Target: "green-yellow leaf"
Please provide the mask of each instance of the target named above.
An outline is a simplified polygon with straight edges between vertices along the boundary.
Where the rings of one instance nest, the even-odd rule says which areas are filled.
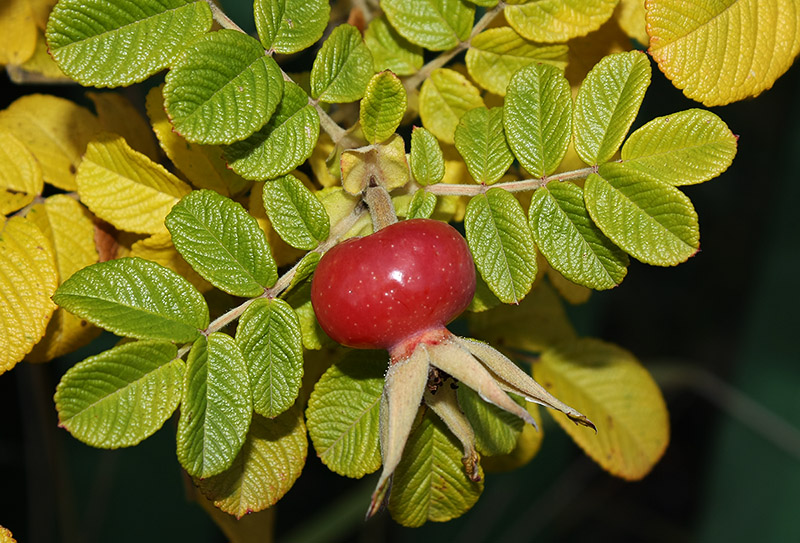
[[[329,469],[341,475],[358,478],[375,471],[381,466],[381,455],[379,443],[379,413],[387,361],[384,351],[352,351],[329,368],[317,382],[310,396],[306,413],[309,434],[320,459]]]
[[[465,162],[472,178],[476,181],[483,184],[491,184],[499,180],[506,172],[513,162],[514,158],[508,146],[504,132],[502,107],[488,109],[481,107],[469,111],[463,115],[455,131],[455,145]]]
[[[95,107],[99,123],[103,131],[112,132],[122,136],[131,148],[145,155],[156,162],[160,159],[158,148],[150,126],[138,110],[123,94],[116,92],[88,92],[87,96],[91,99]],[[163,113],[163,100],[158,107]]]
[[[382,142],[389,138],[396,130],[406,110],[407,101],[405,88],[399,78],[390,71],[383,71],[373,76],[368,85],[364,97],[360,103],[360,121],[362,130],[368,143],[374,144]]]
[[[77,172],[76,179],[81,199],[94,214],[122,230],[152,234],[164,231],[164,219],[171,209],[182,197],[190,192],[191,188],[166,170],[163,166],[132,150],[121,137],[103,133],[90,143]]]
[[[202,491],[218,508],[240,519],[250,513],[263,510],[273,505],[292,487],[302,471],[307,453],[308,444],[301,409],[294,408],[271,420],[254,414],[244,445],[229,469],[218,475],[207,479],[196,481]]]
[[[309,47],[321,37],[328,23],[330,14],[330,3],[325,0],[256,0],[254,6],[255,21],[258,34],[262,44],[266,49],[275,51],[279,53],[294,53]]]
[[[167,74],[163,91],[166,111],[177,131],[188,140],[204,144],[229,144],[246,138],[262,127],[274,113],[283,93],[284,83],[280,68],[272,58],[264,54],[264,49],[256,39],[237,31],[224,29],[206,35],[193,42],[180,54]]]
[[[534,192],[529,211],[530,222],[534,239],[551,266],[571,281],[594,289],[601,290],[612,288],[621,282],[627,273],[628,256],[613,244],[593,223],[586,209],[582,189],[571,182],[552,182]]]
[[[45,333],[46,327],[55,307],[50,298],[58,285],[58,273],[54,253],[47,238],[33,222],[21,217],[12,217],[5,222],[0,233],[0,373],[9,370],[27,354]]]
[[[409,181],[409,171],[403,138],[398,134],[393,134],[385,143],[362,149],[347,150],[342,154],[341,161],[342,185],[347,192],[354,195],[361,193],[369,184],[372,178],[380,180],[383,187],[389,191],[403,186]]]
[[[576,98],[574,116],[575,150],[584,162],[591,165],[601,164],[611,159],[617,151],[635,118],[650,82],[651,72],[649,60],[645,54],[637,51],[608,55],[593,67],[581,85]]]
[[[165,231],[136,241],[131,245],[129,253],[124,256],[139,257],[157,263],[175,272],[183,277],[201,292],[206,292],[215,287],[196,272],[175,248],[169,231]]]
[[[508,84],[516,71],[535,62],[551,64],[562,69],[566,68],[568,47],[563,44],[540,44],[529,41],[517,34],[512,27],[502,26],[484,31],[473,38],[466,54],[466,65],[470,75],[477,83],[487,90],[501,96],[505,96]]]
[[[55,401],[59,416],[59,424],[81,441],[95,447],[112,449],[136,445],[157,431],[172,414],[180,402],[185,363],[177,356],[177,347],[170,342],[156,341],[139,341],[124,344],[82,361],[68,370],[57,387]]]
[[[442,51],[456,47],[461,42],[467,40],[473,25],[475,10],[474,6],[463,0],[382,0],[381,6],[391,24],[400,34],[411,42],[434,51]]]
[[[645,7],[645,0],[620,0],[620,5],[615,15],[617,21],[621,29],[631,38],[635,40],[642,46],[647,47],[649,43],[649,36],[646,30]]]
[[[485,106],[478,89],[470,83],[468,79],[456,71],[446,68],[441,68],[433,71],[422,85],[419,97],[419,106],[420,116],[425,127],[440,140],[446,143],[454,143],[454,135],[456,127],[462,116],[468,111],[475,108]]]
[[[646,17],[650,43],[649,52],[667,77],[689,97],[708,106],[722,105],[756,95],[768,89],[792,64],[800,49],[800,8],[795,0],[701,0],[689,3],[678,0],[651,0],[646,3]]]
[[[163,106],[162,86],[152,88],[148,93],[146,101],[147,113],[161,148],[181,173],[196,187],[214,190],[225,196],[234,196],[246,190],[252,184],[238,175],[229,168],[222,156],[223,152],[220,146],[202,145],[190,142],[175,132]]]
[[[335,28],[323,45],[313,63],[310,78],[311,96],[323,102],[334,103],[354,102],[362,97],[373,73],[373,62],[371,52],[363,42],[360,32],[353,25],[343,24]]]
[[[54,250],[60,281],[64,281],[77,271],[98,261],[98,255],[94,239],[95,229],[93,219],[85,208],[76,200],[65,195],[55,195],[48,198],[45,203],[34,206],[27,215],[48,238]],[[48,361],[72,351],[86,344],[99,334],[100,330],[62,308],[58,308],[49,322],[45,336],[26,358],[33,362]]]
[[[521,418],[483,400],[477,392],[466,386],[459,386],[457,393],[459,405],[468,419],[475,433],[476,445],[477,450],[483,455],[497,455],[510,453],[515,447],[525,424]]]
[[[208,4],[202,0],[141,0],[109,4],[107,0],[60,0],[53,9],[46,31],[49,49],[64,73],[86,86],[110,87],[127,85],[141,81],[166,67],[183,48],[211,28],[212,14]]]
[[[264,207],[273,227],[283,240],[293,247],[307,250],[314,249],[319,243],[328,237],[330,226],[329,218],[324,207],[311,191],[297,178],[291,174],[265,183],[263,189],[263,199]]]
[[[696,253],[699,248],[699,232],[698,217],[690,200],[676,188],[666,184],[644,178],[626,169],[624,164],[608,163],[600,168],[599,174],[591,174],[586,182],[584,195],[587,209],[593,221],[615,244],[639,260],[652,265],[671,266],[685,261]]]
[[[22,208],[32,202],[35,196],[41,194],[43,187],[43,179],[42,170],[34,156],[23,143],[10,132],[0,131],[0,214],[7,215]]]
[[[364,40],[373,57],[375,71],[390,70],[400,76],[411,75],[421,68],[423,64],[423,55],[421,47],[408,41],[397,33],[391,25],[387,23],[385,17],[381,16],[373,19],[369,24],[364,34]]]
[[[731,163],[737,151],[737,138],[716,114],[700,109],[690,109],[678,113],[654,119],[635,131],[624,144],[622,150],[622,159],[626,169],[644,177],[678,186],[700,183],[713,178],[725,171]]]
[[[423,189],[418,189],[414,194],[408,208],[406,215],[406,219],[421,218],[430,218],[434,211],[437,203],[437,199],[435,194],[428,192]]]
[[[434,184],[439,182],[444,178],[445,170],[445,164],[443,154],[438,141],[434,135],[427,129],[415,126],[412,131],[411,142],[410,163],[411,169],[415,179],[419,184],[424,185]]]
[[[0,112],[0,131],[10,132],[28,147],[41,166],[45,182],[68,191],[76,191],[75,173],[88,142],[101,130],[96,117],[84,108],[68,100],[50,95],[31,94],[19,98],[6,109]]]
[[[611,17],[619,0],[538,0],[517,5],[507,5],[504,10],[505,18],[514,29],[525,38],[535,41],[548,43],[563,42],[576,37],[583,36],[597,29]]]
[[[413,430],[405,447],[402,458],[394,474],[389,501],[389,510],[394,520],[404,526],[413,527],[421,526],[427,521],[444,522],[463,515],[476,503],[483,490],[483,479],[475,483],[468,477],[462,464],[463,448],[440,419],[428,411],[417,428]]]
[[[468,204],[464,221],[466,237],[477,267],[492,292],[504,303],[518,303],[530,290],[537,271],[536,251],[529,225],[519,201],[511,194],[500,188],[492,188],[486,193],[473,197]]]
[[[570,87],[562,71],[555,66],[543,64],[532,64],[517,71],[509,84],[503,109],[505,133],[509,146],[524,168],[535,177],[541,177],[553,173],[560,163],[567,151],[571,137],[572,117],[572,101]]]
[[[188,356],[177,433],[177,456],[182,465],[190,475],[203,479],[219,474],[228,469],[237,457],[246,437],[251,423],[253,404],[245,360],[238,346],[231,337],[219,332],[214,332],[207,337],[203,336],[196,340]]]
[[[597,427],[597,434],[574,424],[564,417],[553,417],[587,454],[610,473],[628,480],[638,480],[645,476],[662,456],[669,440],[669,417],[661,392],[651,376],[632,354],[614,345],[590,338],[586,338],[563,344],[545,352],[534,366],[534,376],[548,391],[586,415]]]
[[[528,403],[526,407],[528,411],[537,423],[537,428],[530,424],[524,424],[518,439],[512,451],[506,454],[491,456],[485,456],[481,458],[481,464],[487,472],[508,472],[519,468],[529,463],[536,455],[541,447],[544,435],[542,424],[540,407],[534,403]]]

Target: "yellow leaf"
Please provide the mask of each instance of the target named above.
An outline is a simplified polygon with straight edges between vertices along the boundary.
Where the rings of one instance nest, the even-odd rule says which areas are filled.
[[[339,158],[334,155],[335,146],[328,133],[322,132],[314,149],[311,156],[308,160],[318,184],[324,188],[336,186],[340,180]]]
[[[21,97],[11,104],[6,110],[0,111],[0,131],[10,131],[29,148],[42,167],[44,181],[64,190],[73,191],[77,188],[75,181],[75,173],[88,142],[100,129],[96,117],[84,108],[68,100],[50,95],[32,94]]]
[[[586,36],[572,39],[568,43],[568,62],[565,74],[573,90],[573,96],[577,93],[578,85],[583,81],[590,70],[604,57],[610,54],[630,50],[630,39],[621,29],[617,20],[612,18],[602,25],[600,29]]]
[[[229,543],[264,543],[266,534],[273,534],[276,508],[270,508],[246,515],[238,519],[218,508],[195,487],[189,487],[192,496],[201,506],[228,539]]]
[[[48,18],[57,0],[27,0],[34,18],[36,25],[43,31],[45,30]]]
[[[539,0],[518,5],[507,5],[504,10],[504,15],[511,26],[521,35],[530,40],[545,43],[554,43],[566,41],[572,38],[583,36],[597,29],[607,20],[611,17],[618,0]]]
[[[317,192],[317,196],[325,208],[330,218],[330,223],[335,224],[348,216],[359,202],[361,198],[350,195],[340,187],[330,187]],[[372,223],[368,214],[364,213],[360,218],[348,232],[341,239],[357,236],[363,236],[372,233]]]
[[[649,37],[646,31],[645,10],[645,0],[620,0],[616,16],[618,22],[622,30],[630,37],[646,47],[649,42]]]
[[[36,22],[28,0],[4,0],[0,12],[0,65],[9,64],[21,64],[31,57],[35,49],[37,34]]]
[[[547,265],[546,272],[548,278],[553,286],[564,299],[569,303],[573,305],[578,305],[587,302],[591,295],[592,290],[584,286],[576,284],[568,280],[558,271]]]
[[[119,229],[139,233],[155,234],[165,231],[164,220],[174,204],[191,191],[190,187],[170,173],[161,165],[153,162],[143,155],[134,151],[127,145],[122,137],[107,133],[99,136],[88,145],[86,153],[77,171],[77,188],[82,200],[94,214],[113,225]]]
[[[43,32],[38,32],[35,49],[32,56],[20,65],[10,65],[6,66],[6,70],[11,80],[17,84],[48,83],[64,83],[73,82],[60,69],[56,63],[48,53],[46,41]]]
[[[531,461],[538,452],[541,447],[543,436],[541,417],[539,406],[534,403],[528,403],[526,407],[528,411],[537,423],[538,430],[529,424],[525,424],[519,437],[516,446],[510,453],[501,455],[491,456],[486,456],[481,458],[481,463],[484,469],[488,472],[505,472],[514,470],[527,464]]]
[[[276,263],[279,267],[294,263],[300,259],[305,252],[292,247],[282,240],[272,227],[263,204],[263,188],[264,182],[257,182],[253,186],[248,199],[247,206],[248,211],[257,221],[259,225],[264,232]],[[298,171],[295,171],[291,173],[305,182],[305,175]]]
[[[86,209],[74,199],[64,195],[54,195],[46,200],[44,204],[36,204],[26,216],[44,233],[54,249],[60,284],[77,271],[98,261],[98,253],[95,247],[93,219]],[[48,324],[44,338],[33,349],[26,359],[32,362],[46,362],[70,352],[88,343],[100,334],[100,329],[91,325],[86,321],[58,307]]]
[[[419,98],[419,112],[423,125],[441,141],[450,144],[454,143],[454,135],[455,129],[464,113],[472,109],[484,106],[479,90],[465,77],[457,71],[446,68],[440,68],[433,71],[421,86]]]
[[[195,187],[210,189],[226,196],[241,194],[252,184],[230,170],[222,157],[222,149],[217,145],[201,145],[189,142],[174,130],[165,112],[162,90],[163,86],[152,88],[146,97],[146,108],[154,131],[161,147],[172,162]]]
[[[30,220],[20,217],[12,217],[5,224],[0,237],[0,373],[9,370],[27,354],[44,334],[48,322],[56,305],[50,299],[58,285],[58,275],[53,250],[44,234]]]
[[[153,261],[174,271],[186,279],[202,292],[210,291],[214,287],[198,274],[183,258],[174,247],[169,232],[162,232],[141,240],[134,242],[127,256],[138,257]]]
[[[0,214],[6,215],[18,210],[32,202],[36,195],[41,194],[43,187],[43,180],[41,168],[31,152],[15,137],[9,133],[0,131]]]
[[[0,525],[0,543],[17,543],[12,534],[10,530],[7,529]]]
[[[650,53],[666,76],[689,97],[708,106],[721,105],[759,94],[768,89],[791,65],[800,48],[800,6],[796,0],[698,0],[690,3],[680,0],[648,0],[646,17],[650,39]]]
[[[102,130],[122,136],[131,148],[145,155],[156,162],[159,158],[159,152],[149,124],[128,99],[124,95],[114,92],[88,92],[87,95],[94,104],[98,119]]]
[[[597,434],[574,424],[566,418],[555,413],[554,418],[585,452],[610,473],[628,480],[638,480],[645,476],[662,456],[669,441],[669,423],[667,409],[660,390],[648,372],[631,353],[619,347],[590,337],[562,344],[545,352],[534,366],[534,378],[558,398],[586,415],[597,427]]]

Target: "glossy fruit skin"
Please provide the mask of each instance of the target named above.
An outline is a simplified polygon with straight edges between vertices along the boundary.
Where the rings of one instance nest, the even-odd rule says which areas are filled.
[[[466,309],[472,299],[475,289],[475,267],[466,242],[456,230],[446,223],[429,219],[412,219],[390,225],[369,236],[346,240],[326,253],[319,262],[312,282],[311,300],[319,324],[330,337],[339,343],[350,347],[370,349],[380,348],[389,350],[406,340],[427,331],[440,329]]]

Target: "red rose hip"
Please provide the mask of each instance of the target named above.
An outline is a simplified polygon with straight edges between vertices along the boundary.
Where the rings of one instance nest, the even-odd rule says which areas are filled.
[[[332,339],[344,345],[357,348],[381,348],[393,351],[402,345],[404,351],[412,349],[416,338],[443,331],[445,325],[466,309],[472,299],[475,288],[475,268],[466,241],[455,229],[446,223],[429,219],[412,219],[390,225],[369,236],[347,240],[328,251],[320,261],[314,275],[311,291],[311,301],[320,326]]]

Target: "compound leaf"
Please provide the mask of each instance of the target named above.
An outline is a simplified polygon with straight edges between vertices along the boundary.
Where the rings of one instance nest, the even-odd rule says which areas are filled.
[[[456,147],[463,158],[471,175],[475,181],[484,184],[492,184],[501,178],[512,164],[514,158],[507,144],[503,126],[503,115],[502,106],[490,109],[483,107],[473,109],[464,114],[455,131],[454,139]]]
[[[219,332],[215,332],[206,337],[202,336],[195,341],[188,356],[177,433],[177,456],[182,465],[190,475],[203,479],[216,475],[228,469],[237,457],[244,442],[251,423],[253,404],[245,360],[237,344],[231,337]]]
[[[419,112],[424,126],[440,140],[446,143],[454,144],[454,132],[462,116],[468,111],[475,108],[485,106],[479,91],[466,77],[455,71],[447,68],[441,68],[433,71],[421,86],[419,98]]]
[[[138,341],[120,345],[83,361],[68,370],[57,387],[55,401],[59,416],[59,425],[65,428],[77,439],[92,446],[111,449],[135,445],[155,433],[172,414],[180,402],[185,363],[177,355],[177,347],[172,343],[161,341]]]
[[[335,28],[323,45],[314,61],[310,76],[311,97],[324,102],[333,103],[354,102],[362,97],[373,73],[373,62],[371,52],[364,43],[358,29],[348,24],[342,24]]]
[[[523,210],[518,200],[504,189],[492,188],[487,193],[473,197],[468,204],[464,221],[466,237],[477,267],[492,292],[504,303],[518,303],[529,291],[537,272],[536,252],[531,232]]]
[[[241,205],[213,191],[207,190],[198,190],[192,192],[175,205],[167,217],[165,223],[170,232],[175,247],[192,267],[206,279],[218,288],[236,296],[253,297],[260,295],[277,280],[277,269],[265,236],[255,219],[243,209]]]
[[[209,323],[208,307],[201,294],[186,280],[174,272],[155,263],[134,257],[93,264],[76,272],[60,286],[53,297],[53,301],[67,310],[87,320],[119,335],[143,339],[159,339],[178,342],[192,342]]]
[[[188,44],[211,28],[212,16],[208,4],[202,0],[139,0],[135,2],[124,0],[60,0],[53,9],[46,30],[49,50],[64,73],[85,86],[110,87],[129,85],[141,81],[168,66],[179,52]]]
[[[360,124],[365,137],[369,143],[374,144],[387,140],[396,130],[399,125],[406,110],[407,101],[405,88],[399,78],[393,73],[389,71],[383,71],[373,76],[368,85],[363,98],[360,103]]]
[[[381,466],[381,455],[379,441],[379,418],[381,397],[387,363],[385,353],[376,351],[350,351],[345,357],[334,364],[325,372],[316,384],[309,398],[307,412],[309,435],[319,458],[329,469],[341,475],[358,478],[375,471]]]
[[[263,189],[263,199],[264,207],[273,227],[283,240],[293,247],[306,250],[314,249],[320,242],[328,237],[330,225],[329,217],[323,205],[305,185],[293,175],[289,174],[283,177],[265,183]]]
[[[272,58],[264,54],[264,50],[257,40],[238,31],[224,29],[203,36],[188,46],[176,60],[166,77],[163,91],[166,111],[178,133],[190,141],[205,144],[229,144],[246,138],[262,127],[273,114],[282,96],[284,82],[280,68]]]
[[[475,7],[467,2],[460,0],[382,0],[381,5],[389,21],[396,30],[400,34],[411,42],[430,50],[441,51],[453,48],[457,46],[468,38],[473,26]]]
[[[246,362],[253,398],[253,407],[256,412],[266,417],[273,418],[287,410],[294,403],[300,389],[303,373],[303,349],[299,319],[289,304],[283,300],[259,298],[250,305],[240,319],[236,333],[236,341],[240,348]]]
[[[330,15],[330,3],[325,0],[256,0],[254,6],[255,22],[259,37],[264,48],[280,53],[288,54],[297,52],[307,48],[320,39],[328,23]]]
[[[576,37],[583,36],[597,29],[611,17],[619,0],[539,0],[531,2],[507,5],[504,9],[504,15],[509,24],[521,35],[530,40],[548,43],[563,42]]]
[[[524,168],[535,177],[541,177],[552,173],[558,166],[566,153],[571,138],[572,104],[570,87],[562,71],[554,66],[543,64],[532,64],[517,71],[509,83],[503,110],[505,132],[509,146]]]

